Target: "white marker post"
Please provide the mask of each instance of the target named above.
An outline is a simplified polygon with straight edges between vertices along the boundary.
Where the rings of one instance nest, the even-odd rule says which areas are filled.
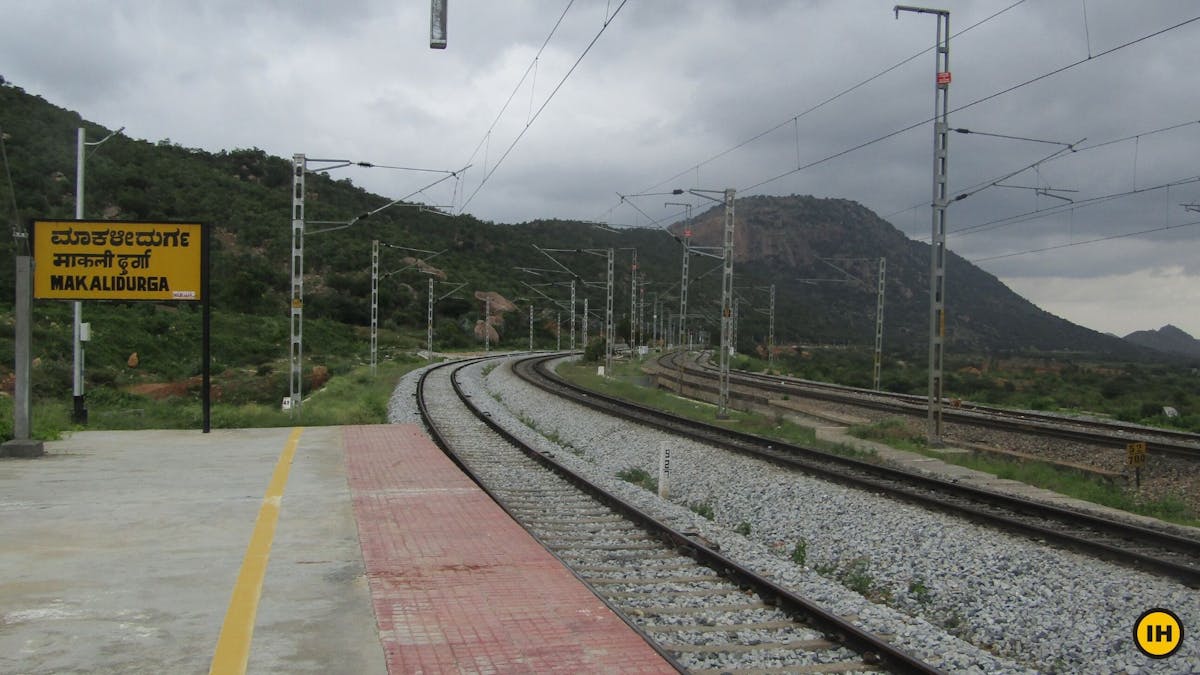
[[[658,491],[660,498],[669,498],[670,453],[669,443],[663,441],[660,445],[659,468]]]

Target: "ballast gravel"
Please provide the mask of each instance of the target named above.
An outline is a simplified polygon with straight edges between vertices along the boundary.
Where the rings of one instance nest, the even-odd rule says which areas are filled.
[[[976,525],[872,493],[844,487],[613,418],[564,401],[519,381],[507,365],[487,369],[475,364],[459,379],[499,424],[620,496],[719,545],[722,552],[871,631],[892,636],[894,644],[951,673],[1200,673],[1200,643],[1188,632],[1178,653],[1157,661],[1137,651],[1132,627],[1144,611],[1161,606],[1178,614],[1186,631],[1200,629],[1200,592],[1166,579]],[[657,477],[660,451],[670,449],[669,499],[616,478],[616,473],[637,467]],[[388,417],[396,423],[418,423],[414,395],[418,373],[410,373],[396,386]],[[714,520],[699,517],[691,507],[711,507]]]

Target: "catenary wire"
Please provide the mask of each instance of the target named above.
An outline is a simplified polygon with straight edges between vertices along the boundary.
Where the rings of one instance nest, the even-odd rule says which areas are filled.
[[[1200,15],[1134,39],[1088,57],[1060,67],[952,109],[947,114],[956,113],[1024,87],[1067,71],[1087,62],[1103,57],[1190,24],[1200,20]],[[821,158],[740,189],[739,192],[747,192],[807,169],[846,155],[920,127],[937,119],[932,117]]]
[[[853,92],[889,73],[932,51],[935,47],[928,47],[839,92],[771,127],[733,146],[695,164],[672,176],[656,184],[637,191],[637,193],[650,192],[758,140],[767,135],[789,124],[796,123],[800,119]],[[1017,1],[954,34],[953,37],[958,37],[982,25],[1024,3],[1026,0]],[[606,213],[611,213],[615,206]]]
[[[1106,202],[1127,197],[1179,186],[1200,183],[1200,176],[1194,176],[1161,184],[1093,197],[1068,204],[1057,205],[1044,209],[1037,209],[1023,213],[1005,217],[955,230],[948,233],[958,236],[965,236],[1055,215],[1065,211],[1084,208]]]
[[[459,210],[460,214],[465,212],[466,207],[486,184],[491,177],[545,109],[563,85],[594,46],[629,0],[623,0],[604,23],[567,72],[553,89],[537,110],[491,168],[485,175],[481,182],[465,201]]]
[[[1190,120],[1185,122],[1178,123],[1148,131],[1096,143],[1074,147],[1071,154],[1063,154],[1057,155],[1038,163],[1038,165],[1051,163],[1074,155],[1135,139],[1172,131],[1191,125],[1200,124],[1200,120]],[[881,217],[886,221],[898,215],[921,207],[928,206],[930,200],[926,199],[906,208],[893,211]],[[965,188],[963,192],[969,192],[995,181],[988,180],[980,182]],[[951,232],[959,232],[969,228],[959,228]]]
[[[1200,220],[1180,224],[1156,227],[1133,232],[1111,235],[1078,242],[1073,242],[1023,251],[972,259],[971,263],[977,263],[1038,253],[1081,245],[1089,244],[1146,234],[1200,225]]]
[[[544,50],[554,35],[573,4],[575,0],[570,0],[565,7],[522,76],[514,87],[508,98],[499,111],[491,124],[471,154],[466,164],[470,164],[475,158],[481,148],[488,142],[491,134],[513,100],[524,82],[534,68]]]

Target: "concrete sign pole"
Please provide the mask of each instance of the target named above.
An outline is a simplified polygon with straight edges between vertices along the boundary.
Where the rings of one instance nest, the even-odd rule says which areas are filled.
[[[31,424],[32,316],[32,258],[26,255],[16,257],[15,334],[15,348],[14,439],[0,445],[0,456],[15,457],[36,457],[44,454],[44,444],[40,441],[31,439]]]

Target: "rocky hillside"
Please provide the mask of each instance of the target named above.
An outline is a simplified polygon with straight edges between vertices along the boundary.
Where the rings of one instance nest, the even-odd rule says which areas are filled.
[[[850,342],[869,343],[874,336],[878,259],[886,257],[885,296],[885,341],[918,346],[927,339],[930,249],[927,243],[914,241],[856,201],[794,196],[786,197],[749,197],[736,201],[735,270],[777,283],[777,301],[796,317],[796,336],[819,341],[842,338]],[[992,275],[950,252],[947,263],[947,348],[959,350],[1059,350],[1130,354],[1138,350],[1116,338],[1085,328],[1044,311],[1012,291]],[[696,218],[692,227],[697,245],[718,245],[722,239],[723,210],[720,206]],[[672,229],[681,234],[682,223]]]
[[[1151,330],[1137,331],[1124,337],[1128,342],[1162,352],[1200,358],[1200,342],[1184,331],[1172,325],[1167,325],[1157,330]]]

